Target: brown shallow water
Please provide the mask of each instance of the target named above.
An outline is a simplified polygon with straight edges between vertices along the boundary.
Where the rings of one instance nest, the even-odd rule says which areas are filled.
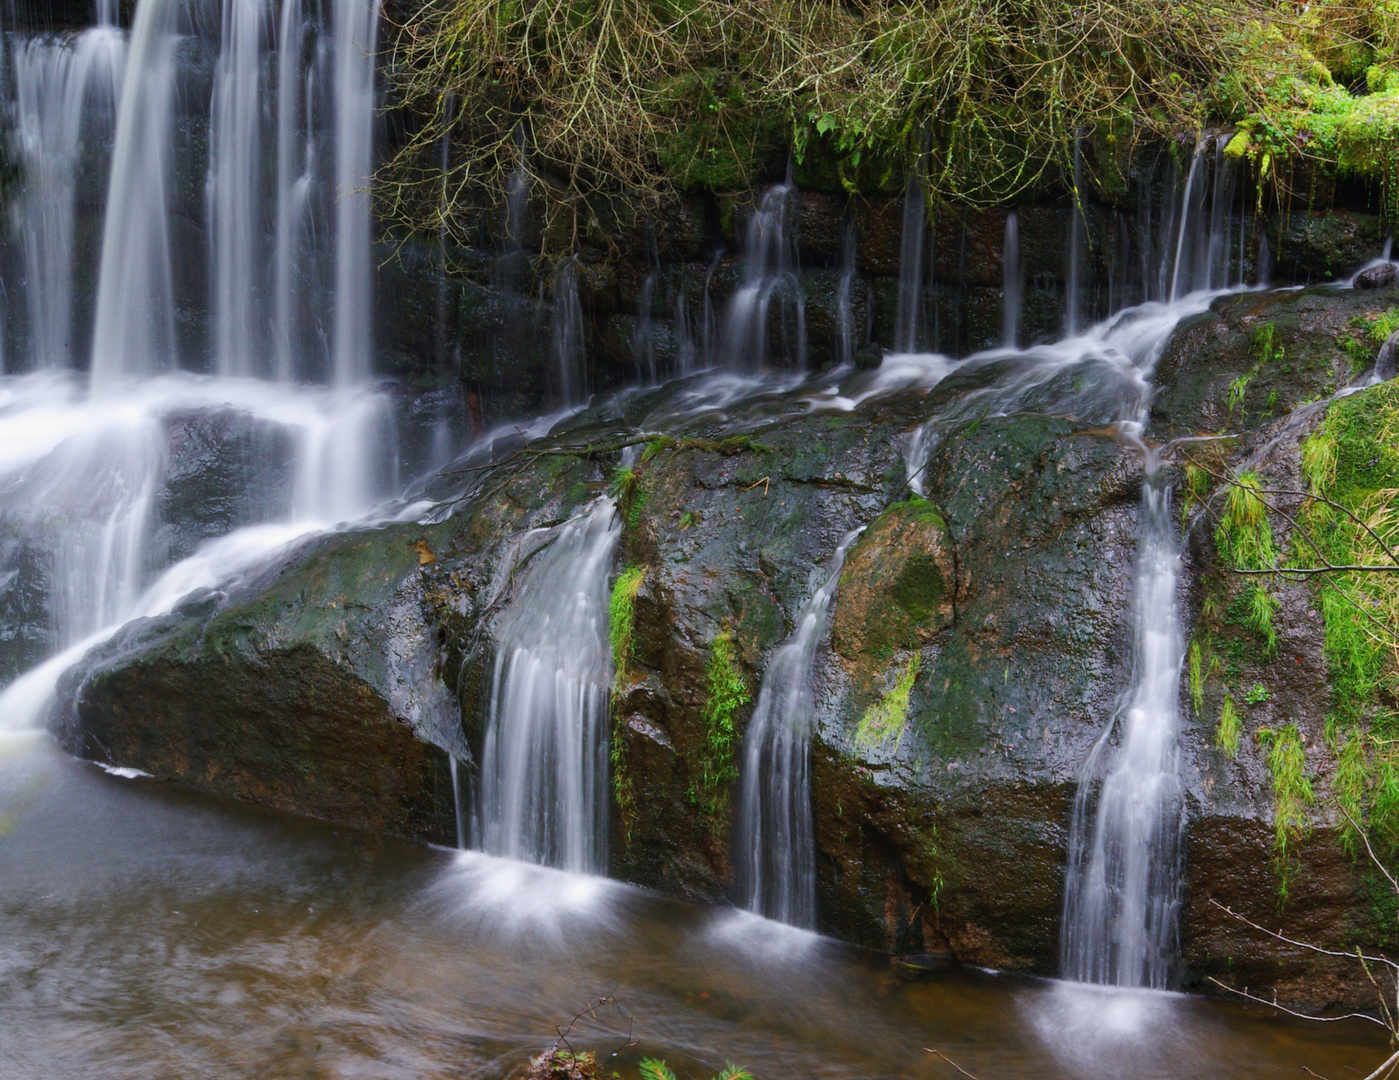
[[[554,1040],[554,1029],[589,999],[613,992],[631,1019],[614,1009],[576,1029],[575,1047],[598,1049],[611,1070],[629,1078],[640,1055],[659,1055],[695,1077],[732,1059],[763,1079],[957,1076],[922,1048],[936,1047],[980,1078],[1305,1078],[1304,1066],[1333,1079],[1363,1076],[1384,1056],[1382,1041],[1361,1023],[1310,1025],[1182,995],[1110,992],[951,968],[911,982],[890,971],[886,958],[732,912],[672,901],[627,886],[387,841],[190,794],[152,781],[120,779],[61,755],[42,739],[0,740],[0,1079],[245,1077],[271,1080],[505,1078]],[[637,1045],[612,1058],[629,1027]]]

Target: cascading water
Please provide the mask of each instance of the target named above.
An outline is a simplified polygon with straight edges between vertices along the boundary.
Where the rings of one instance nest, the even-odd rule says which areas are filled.
[[[1062,971],[1067,979],[1129,987],[1168,988],[1173,984],[1178,958],[1178,920],[1184,811],[1178,764],[1179,694],[1185,642],[1180,623],[1177,589],[1181,559],[1170,512],[1170,488],[1162,481],[1157,451],[1139,443],[1145,462],[1141,532],[1133,597],[1133,666],[1131,683],[1121,707],[1102,733],[1083,769],[1073,811],[1062,933]]]
[[[365,385],[371,346],[370,218],[366,192],[372,161],[376,4],[344,0],[327,26],[303,15],[302,0],[283,0],[275,37],[271,0],[139,0],[125,46],[110,5],[100,8],[104,26],[70,37],[12,35],[15,128],[21,145],[20,247],[31,297],[27,355],[14,358],[0,389],[0,603],[19,624],[0,660],[5,677],[29,670],[0,694],[0,723],[37,724],[58,677],[79,655],[128,619],[169,610],[189,588],[210,587],[268,557],[295,537],[362,517],[397,486],[398,434],[390,400]],[[201,208],[210,251],[209,356],[191,350],[187,330],[206,314],[176,307],[201,297],[176,297],[171,261],[174,230],[198,227]],[[70,283],[83,256],[73,239],[75,202],[102,233],[92,327],[81,325],[89,310]],[[203,200],[187,189],[199,141],[176,135],[208,108],[209,160]],[[175,59],[209,49],[200,33],[220,31],[211,94],[192,93],[197,67]],[[208,453],[202,483],[218,483],[211,506],[188,504],[190,454]],[[71,373],[15,374],[33,367],[82,367],[70,344],[90,337],[93,342],[88,390]],[[108,178],[104,200],[74,187],[78,173]],[[315,325],[320,299],[334,299],[337,332]],[[335,390],[284,384],[312,373],[328,373]],[[205,370],[240,379],[190,380],[177,369]],[[316,221],[334,199],[334,230]],[[271,284],[279,295],[270,313],[265,289]],[[324,264],[335,287],[317,281]],[[285,385],[247,379],[273,375]]]
[[[267,0],[223,0],[222,47],[215,75],[212,109],[208,186],[208,212],[211,225],[212,301],[215,368],[223,377],[265,374],[268,360],[267,343],[259,330],[264,327],[261,273],[265,266],[262,179],[263,36],[269,13]]]
[[[1074,809],[1063,921],[1063,968],[1068,978],[1127,986],[1168,987],[1174,972],[1183,810],[1177,766],[1178,693],[1184,650],[1177,601],[1179,554],[1157,457],[1140,438],[1152,394],[1151,372],[1180,319],[1205,310],[1222,289],[1242,287],[1243,259],[1233,266],[1233,229],[1244,227],[1227,209],[1233,195],[1229,176],[1215,181],[1213,195],[1227,204],[1217,209],[1204,197],[1206,164],[1203,144],[1165,220],[1174,224],[1173,236],[1154,235],[1149,222],[1143,228],[1143,245],[1164,253],[1163,266],[1142,278],[1156,287],[1160,299],[1150,299],[1059,343],[1018,350],[1003,348],[972,356],[957,367],[975,386],[914,432],[905,451],[909,486],[921,495],[931,452],[944,431],[975,416],[1024,410],[1072,416],[1085,423],[1112,424],[1142,452],[1146,465],[1133,605],[1134,643],[1131,681],[1121,709],[1111,719],[1084,767]],[[929,357],[926,376],[934,381],[953,369],[947,358]],[[1220,156],[1208,166],[1220,171],[1227,166]]]
[[[1020,259],[1018,214],[1012,210],[1007,216],[1004,234],[1002,262],[1003,268],[1003,286],[1002,343],[1008,348],[1015,348],[1017,344],[1023,297],[1023,270]]]
[[[931,252],[926,260],[924,256],[925,242],[931,248],[932,237],[926,221],[926,196],[921,175],[916,173],[909,178],[904,195],[900,255],[900,266],[893,348],[896,353],[913,353],[926,343],[925,309],[928,295],[927,279],[932,276],[924,267],[933,262]]]
[[[775,920],[811,930],[815,925],[816,861],[809,774],[809,739],[815,706],[811,672],[848,550],[862,530],[853,530],[843,538],[829,562],[816,572],[820,583],[799,614],[795,631],[775,652],[764,677],[755,711],[746,731],[741,760],[735,853],[739,900],[745,908]]]
[[[718,362],[725,367],[758,371],[774,360],[803,371],[807,365],[807,345],[804,292],[801,284],[791,199],[795,187],[789,182],[770,187],[760,199],[747,224],[744,249],[743,280],[724,311]]]
[[[171,128],[176,76],[174,57],[179,0],[143,0],[135,14],[118,114],[99,270],[91,374],[93,392],[106,390],[125,378],[148,376],[176,365],[168,196]]]
[[[335,38],[334,71],[335,194],[336,213],[335,314],[332,339],[333,383],[342,388],[354,386],[370,376],[373,335],[370,186],[373,163],[373,129],[375,105],[375,62],[380,0],[334,0],[333,23]]]
[[[577,262],[571,258],[563,266],[555,279],[553,292],[551,344],[554,357],[557,385],[557,404],[565,408],[582,404],[586,398],[586,348],[583,313],[579,295]]]
[[[70,39],[41,36],[18,42],[12,53],[15,90],[15,135],[24,185],[21,209],[30,366],[36,368],[66,368],[74,365],[73,306],[74,240],[78,178],[85,131],[109,127],[120,89],[124,44],[117,31],[101,26]]]
[[[607,719],[613,672],[608,630],[609,574],[622,526],[611,498],[601,498],[582,515],[554,529],[528,532],[502,564],[494,590],[499,596],[512,589],[512,599],[496,626],[497,649],[488,723],[480,766],[477,845],[488,853],[584,873],[601,873],[606,869],[607,779]]]

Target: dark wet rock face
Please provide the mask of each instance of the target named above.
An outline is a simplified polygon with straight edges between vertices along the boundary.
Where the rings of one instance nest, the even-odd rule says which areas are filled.
[[[1385,262],[1357,273],[1354,278],[1352,284],[1357,290],[1369,290],[1391,288],[1396,284],[1396,268],[1393,262]]]
[[[812,575],[853,528],[865,528],[847,554],[826,642],[818,655],[811,764],[821,930],[878,948],[950,952],[969,964],[1056,973],[1069,815],[1080,768],[1129,681],[1131,575],[1138,540],[1141,458],[1088,421],[1044,415],[987,416],[943,428],[922,471],[925,499],[909,491],[902,449],[930,412],[947,408],[977,377],[953,375],[932,394],[899,393],[846,411],[813,404],[812,389],[753,398],[716,413],[686,414],[684,385],[603,401],[528,449],[502,444],[495,469],[444,474],[432,490],[455,507],[440,525],[401,524],[312,541],[262,577],[189,602],[180,613],[131,628],[84,660],[67,690],[76,707],[66,738],[83,752],[211,791],[380,830],[450,842],[453,829],[446,753],[459,760],[468,799],[484,736],[507,551],[526,530],[567,521],[604,491],[629,442],[634,482],[622,500],[623,535],[613,570],[640,569],[631,650],[615,687],[610,873],[678,895],[722,901],[733,890],[732,807],[724,791],[712,805],[697,795],[711,745],[704,715],[715,639],[727,634],[751,699],[813,586]],[[1330,691],[1315,598],[1305,583],[1278,586],[1277,654],[1264,657],[1237,626],[1220,631],[1239,655],[1204,674],[1198,711],[1182,678],[1188,891],[1181,926],[1189,986],[1215,975],[1304,1002],[1359,1001],[1363,994],[1346,963],[1286,954],[1213,906],[1211,899],[1275,926],[1278,882],[1271,855],[1273,788],[1257,729],[1292,722],[1306,735],[1308,764],[1329,768],[1324,729]],[[1185,448],[1210,445],[1214,466],[1257,466],[1281,483],[1299,484],[1299,445],[1319,410],[1303,403],[1343,386],[1378,350],[1370,324],[1388,309],[1380,292],[1321,290],[1234,295],[1182,327],[1159,362],[1149,439],[1224,432],[1230,439],[1168,447],[1168,466],[1179,483]],[[1373,881],[1338,849],[1331,812],[1318,800],[1284,915],[1300,935],[1343,950],[1376,930]],[[1208,595],[1228,609],[1242,587],[1221,570],[1207,514],[1188,516],[1186,623],[1198,636]],[[1219,750],[1215,725],[1224,696],[1257,686],[1237,759]]]

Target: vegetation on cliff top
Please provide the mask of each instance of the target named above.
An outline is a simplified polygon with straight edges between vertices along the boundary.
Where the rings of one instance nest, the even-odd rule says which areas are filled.
[[[1392,189],[1399,129],[1399,0],[1320,0],[1300,8],[1261,0],[1110,0],[1087,6],[1056,0],[907,0],[873,3],[706,0],[429,0],[409,7],[392,39],[388,69],[396,104],[410,120],[410,132],[381,178],[391,217],[461,237],[479,224],[467,208],[504,195],[519,172],[546,178],[552,210],[596,193],[653,194],[681,188],[738,189],[766,179],[792,151],[799,170],[851,191],[890,185],[926,150],[925,181],[935,197],[985,203],[1006,200],[1051,183],[1070,183],[1076,138],[1087,135],[1089,177],[1107,192],[1123,190],[1127,153],[1139,138],[1172,139],[1219,124],[1235,129],[1227,153],[1250,160],[1259,178],[1286,195],[1296,173],[1303,180],[1316,168],[1379,179]],[[571,243],[593,212],[568,210],[564,228],[545,231]],[[452,146],[443,169],[443,137]]]

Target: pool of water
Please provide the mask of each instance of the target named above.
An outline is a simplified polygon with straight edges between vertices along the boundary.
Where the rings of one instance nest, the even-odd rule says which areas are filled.
[[[891,968],[887,958],[739,913],[666,899],[619,883],[371,837],[189,793],[148,779],[117,777],[63,755],[42,737],[0,740],[0,1076],[12,1080],[232,1077],[403,1080],[515,1076],[587,1002],[613,995],[617,1003],[574,1025],[570,1044],[599,1052],[608,1074],[631,1077],[641,1056],[664,1056],[681,1076],[706,1077],[729,1060],[747,1066],[759,1079],[957,1077],[932,1047],[981,1080],[1078,1078],[1245,1078],[1366,1075],[1385,1055],[1381,1031],[1356,1022],[1323,1025],[1281,1020],[1247,1008],[1180,995],[1118,992],[950,967],[910,980]]]

